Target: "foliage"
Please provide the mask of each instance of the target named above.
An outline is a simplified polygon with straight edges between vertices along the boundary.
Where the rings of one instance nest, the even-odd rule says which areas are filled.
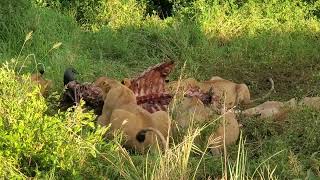
[[[185,141],[174,142],[164,154],[137,155],[126,151],[121,147],[119,139],[102,142],[102,130],[93,126],[94,117],[78,108],[74,112],[60,113],[56,114],[56,97],[62,90],[62,75],[65,67],[72,66],[80,72],[79,81],[93,81],[96,77],[105,75],[117,79],[134,76],[149,66],[162,61],[162,57],[169,56],[177,62],[176,70],[170,78],[175,80],[182,73],[184,77],[194,77],[200,80],[204,80],[216,75],[238,82],[244,82],[248,84],[254,98],[262,95],[270,86],[264,81],[269,75],[274,79],[276,91],[269,99],[276,100],[287,100],[292,97],[315,96],[320,94],[319,38],[320,24],[318,17],[319,1],[280,0],[266,1],[259,0],[227,1],[184,0],[174,1],[173,16],[162,20],[157,15],[146,15],[150,8],[150,1],[120,0],[17,0],[13,1],[5,0],[0,2],[0,61],[4,62],[12,58],[23,74],[31,73],[36,63],[43,63],[46,68],[45,77],[54,81],[56,91],[47,102],[39,96],[37,87],[26,82],[28,78],[17,80],[12,68],[2,67],[0,71],[0,113],[1,117],[0,128],[0,176],[12,178],[48,178],[123,179],[154,179],[182,177],[187,178],[204,179],[222,176],[221,171],[227,166],[228,178],[241,173],[249,177],[289,179],[319,176],[319,138],[318,131],[319,119],[318,112],[314,110],[304,109],[291,113],[287,122],[276,122],[254,118],[242,118],[245,143],[228,147],[228,164],[224,166],[219,157],[214,157],[206,151],[205,137],[212,129],[191,129],[180,139]],[[24,42],[24,35],[33,31],[32,39]],[[61,47],[53,51],[49,51],[58,42],[62,43]]]
[[[96,130],[92,121],[95,118],[90,114],[84,114],[79,108],[73,113],[69,112],[64,114],[60,113],[53,116],[48,116],[44,114],[47,107],[44,99],[40,94],[39,88],[35,85],[25,76],[18,77],[8,66],[8,64],[0,68],[0,82],[1,86],[0,90],[2,95],[0,99],[1,118],[0,123],[0,156],[8,166],[2,167],[8,169],[1,171],[1,173],[8,172],[13,176],[21,175],[29,177],[36,176],[41,177],[45,175],[49,172],[55,172],[54,176],[61,175],[67,176],[69,175],[76,176],[80,174],[83,168],[86,168],[85,163],[91,158],[96,156],[96,149],[95,145],[102,143],[102,130]],[[5,173],[1,176],[9,177]]]

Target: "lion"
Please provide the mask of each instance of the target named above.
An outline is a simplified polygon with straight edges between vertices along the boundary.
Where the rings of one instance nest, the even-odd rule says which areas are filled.
[[[137,104],[136,98],[133,92],[127,87],[116,81],[111,81],[105,80],[107,81],[102,81],[99,86],[102,89],[103,93],[104,103],[102,111],[102,113],[98,118],[98,124],[105,126],[110,123],[110,119],[112,111],[116,109],[125,109],[131,106],[135,108],[134,109],[130,109],[134,112],[138,107],[137,106],[136,108]]]
[[[241,125],[237,121],[235,113],[231,111],[229,111],[222,115],[221,121],[223,121],[225,117],[225,128],[222,122],[221,123],[219,127],[209,136],[208,141],[209,148],[212,154],[216,155],[221,154],[221,152],[224,148],[224,137],[225,139],[225,146],[228,146],[235,143],[238,139],[240,134],[240,129]]]
[[[203,92],[207,92],[212,91],[212,94],[218,98],[213,98],[212,104],[213,104],[212,108],[221,112],[222,113],[227,110],[239,105],[247,105],[252,103],[258,100],[263,99],[269,96],[274,89],[274,83],[271,78],[267,79],[271,82],[271,87],[268,93],[264,97],[253,100],[252,101],[249,89],[247,85],[243,83],[239,84],[233,82],[222,78],[218,76],[213,76],[210,80],[199,82],[192,78],[184,79],[186,80],[174,81],[167,84],[166,87],[169,92],[174,93],[177,91],[183,94],[190,88],[194,87],[198,87]]]
[[[109,91],[112,87],[115,87],[120,85],[120,81],[119,83],[117,80],[109,78],[105,76],[102,76],[98,78],[92,83],[96,86],[102,89],[103,94],[103,98],[104,100],[106,96]]]
[[[299,103],[300,106],[306,106],[312,109],[316,110],[320,110],[320,97],[304,97]]]
[[[198,81],[193,78],[186,78],[188,79],[184,79],[177,81],[172,81],[165,84],[165,90],[171,94],[176,94],[176,92],[179,93],[183,94],[190,88],[197,87],[199,83]]]
[[[222,109],[224,105],[226,110],[230,109],[240,104],[248,104],[251,102],[250,99],[250,93],[249,89],[246,84],[238,84],[228,80],[223,79],[219,77],[214,77],[216,78],[211,78],[211,80],[200,83],[200,88],[204,91],[209,91],[210,89],[211,88],[215,96],[219,97],[219,102],[213,102],[217,109]]]
[[[104,107],[103,105],[102,115],[98,117],[98,124],[102,126],[110,125],[111,132],[107,136],[112,136],[115,131],[120,130],[125,134],[126,140],[124,144],[125,147],[133,148],[141,153],[145,152],[146,148],[156,144],[156,137],[159,137],[163,146],[165,146],[163,140],[167,138],[169,134],[169,127],[170,121],[169,117],[167,113],[163,111],[159,111],[152,114],[138,105],[134,93],[127,87],[119,82],[113,81],[103,81],[105,82],[100,84],[105,92]]]
[[[189,88],[198,87],[203,92],[208,92],[212,90],[213,95],[219,99],[218,101],[213,101],[213,106],[215,110],[219,109],[220,112],[223,107],[223,101],[226,106],[226,109],[229,109],[241,103],[246,104],[250,103],[250,93],[248,87],[244,84],[237,84],[227,80],[225,80],[217,76],[208,81],[199,82],[193,78],[189,78],[184,80],[170,82],[166,86],[166,90],[174,94],[176,92],[180,93],[178,97],[186,93]]]
[[[44,73],[44,70],[39,70],[39,72],[35,73],[30,76],[30,80],[35,83],[39,85],[40,87],[40,92],[43,97],[44,95],[44,97],[48,95],[49,91],[52,87],[52,82],[51,80],[47,80],[43,77]]]
[[[138,152],[143,153],[150,147],[154,148],[158,140],[160,141],[160,145],[165,149],[169,132],[168,130],[169,126],[169,119],[165,112],[161,111],[152,114],[151,117],[146,116],[145,112],[141,112],[137,114],[127,111],[123,109],[115,109],[112,113],[110,120],[110,125],[111,123],[110,129],[111,133],[109,133],[109,137],[113,137],[113,133],[120,129],[124,133],[125,137],[125,141],[124,146],[125,147],[137,150]]]
[[[208,119],[212,112],[210,108],[205,106],[201,100],[199,98],[195,97],[184,97],[182,101],[176,107],[175,111],[176,115],[175,119],[179,127],[183,128],[184,129],[188,128],[191,122],[192,121],[196,123],[202,123],[206,121]]]
[[[251,117],[255,116],[259,117],[263,119],[267,118],[271,118],[274,120],[278,121],[286,119],[287,116],[289,111],[293,108],[296,107],[297,103],[294,97],[292,99],[286,102],[274,101],[267,101],[255,107],[248,109],[247,109],[242,112],[241,113],[246,117]]]

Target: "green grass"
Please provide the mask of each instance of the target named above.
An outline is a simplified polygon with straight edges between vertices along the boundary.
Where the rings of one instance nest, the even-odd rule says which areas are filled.
[[[269,88],[266,78],[271,76],[274,80],[276,92],[268,99],[279,100],[288,100],[293,97],[316,96],[320,94],[320,50],[319,39],[320,21],[310,13],[319,6],[319,2],[306,4],[299,1],[285,1],[263,2],[251,0],[238,7],[235,3],[220,3],[216,1],[208,2],[201,0],[192,1],[187,7],[179,7],[172,17],[162,21],[155,16],[144,17],[145,4],[138,4],[134,1],[95,1],[79,6],[85,14],[81,20],[77,18],[79,14],[76,8],[63,9],[59,5],[52,8],[39,7],[26,1],[4,1],[0,3],[0,61],[5,62],[14,59],[19,68],[23,65],[22,74],[31,73],[35,68],[35,63],[43,63],[46,68],[46,77],[54,81],[54,91],[61,92],[63,87],[62,76],[64,69],[69,66],[75,67],[80,73],[80,81],[93,81],[96,77],[104,75],[118,79],[135,76],[148,67],[162,61],[165,56],[171,57],[178,64],[169,79],[177,79],[185,62],[187,66],[182,73],[184,77],[194,77],[200,80],[205,80],[215,75],[238,82],[244,82],[248,84],[254,98],[263,95]],[[17,141],[19,146],[12,145],[10,149],[0,146],[0,159],[7,165],[0,166],[0,175],[22,176],[50,177],[97,178],[152,179],[170,178],[175,179],[179,177],[201,179],[220,176],[223,169],[223,163],[219,157],[213,157],[207,153],[199,154],[190,149],[191,144],[197,144],[197,139],[171,147],[163,156],[158,154],[146,156],[128,154],[114,141],[103,142],[99,137],[94,138],[95,128],[74,126],[70,129],[58,130],[58,127],[68,127],[68,116],[75,116],[82,120],[82,113],[64,114],[52,117],[45,113],[53,106],[48,101],[46,106],[42,99],[40,106],[44,108],[36,119],[45,124],[52,123],[53,129],[40,129],[42,133],[49,134],[49,139],[32,139],[25,143],[21,143],[17,140],[11,139],[13,145]],[[250,178],[256,170],[255,176],[268,180],[267,175],[283,179],[303,178],[307,176],[319,175],[320,160],[319,155],[319,112],[303,108],[291,114],[286,123],[278,123],[257,119],[241,119],[244,125],[243,134],[246,139],[246,143],[232,146],[228,149],[230,167],[244,168],[245,177]],[[17,116],[30,123],[25,132],[33,132],[35,127],[42,124],[30,120],[28,113]],[[29,138],[19,131],[10,131],[1,125],[1,135],[11,132],[21,138]],[[50,144],[47,150],[41,153],[29,152],[40,144]],[[3,80],[6,88],[25,88],[15,84],[9,84],[11,75]],[[76,141],[69,146],[61,147],[54,143],[64,143],[64,137],[69,137],[68,141]],[[94,149],[92,155],[78,147],[88,146]],[[32,30],[32,38],[26,42],[23,49],[25,37]],[[237,158],[246,159],[245,163],[235,165]],[[63,43],[58,49],[49,50],[58,42]],[[35,159],[35,166],[30,166],[30,156]],[[10,97],[18,100],[27,94],[22,92],[21,96]],[[191,138],[197,134],[191,133],[184,138]],[[268,161],[257,170],[260,163]],[[18,104],[9,103],[10,108]],[[201,133],[205,140],[206,131]],[[236,174],[231,171],[229,178]],[[204,151],[205,147],[199,146],[200,150]],[[71,132],[75,132],[79,136],[74,136]],[[9,97],[2,97],[1,102]],[[74,157],[72,153],[82,157]],[[94,4],[104,2],[99,6]]]

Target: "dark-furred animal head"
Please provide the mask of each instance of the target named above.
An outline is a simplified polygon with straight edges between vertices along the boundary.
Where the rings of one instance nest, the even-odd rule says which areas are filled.
[[[64,73],[64,85],[68,84],[69,82],[74,81],[76,80],[76,76],[78,73],[74,68],[70,67],[71,68],[67,68]]]
[[[38,63],[36,66],[37,71],[41,74],[39,75],[43,75],[45,72],[45,65],[41,63]],[[39,67],[39,65],[40,65],[40,66]]]
[[[45,71],[43,70],[45,69],[40,69],[38,70],[41,75],[43,75]]]

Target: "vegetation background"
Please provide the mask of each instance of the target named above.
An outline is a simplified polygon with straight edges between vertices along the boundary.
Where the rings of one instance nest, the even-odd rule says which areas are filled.
[[[180,143],[175,144],[163,154],[136,155],[125,151],[119,144],[119,139],[106,142],[101,139],[106,129],[95,128],[92,113],[83,113],[80,107],[74,112],[70,112],[53,114],[56,98],[63,89],[62,76],[65,67],[73,66],[80,72],[80,81],[93,81],[96,77],[104,75],[118,79],[134,76],[148,67],[160,62],[166,55],[176,61],[177,66],[170,78],[175,80],[181,73],[185,77],[194,77],[199,80],[204,80],[216,75],[238,82],[247,82],[254,98],[266,93],[269,85],[264,81],[268,77],[274,78],[276,91],[270,98],[274,100],[288,100],[293,97],[318,96],[320,91],[320,0],[179,0],[175,1],[123,0],[0,0],[0,61],[4,63],[0,72],[0,161],[0,176],[7,178],[41,178],[108,179],[203,179],[221,177],[223,171],[228,169],[228,179],[295,179],[318,179],[320,175],[320,114],[315,110],[304,108],[291,113],[287,121],[281,123],[255,118],[242,120],[244,125],[243,136],[247,140],[229,148],[227,168],[220,158],[205,152],[205,147],[197,146],[197,138],[205,134],[205,130],[198,128],[191,129]],[[43,63],[46,68],[46,78],[54,80],[53,94],[46,100],[37,96],[38,88],[26,83],[19,83],[15,78],[15,74],[27,74],[35,71],[36,63]],[[35,92],[30,93],[30,85]],[[33,33],[26,36],[31,30]]]

